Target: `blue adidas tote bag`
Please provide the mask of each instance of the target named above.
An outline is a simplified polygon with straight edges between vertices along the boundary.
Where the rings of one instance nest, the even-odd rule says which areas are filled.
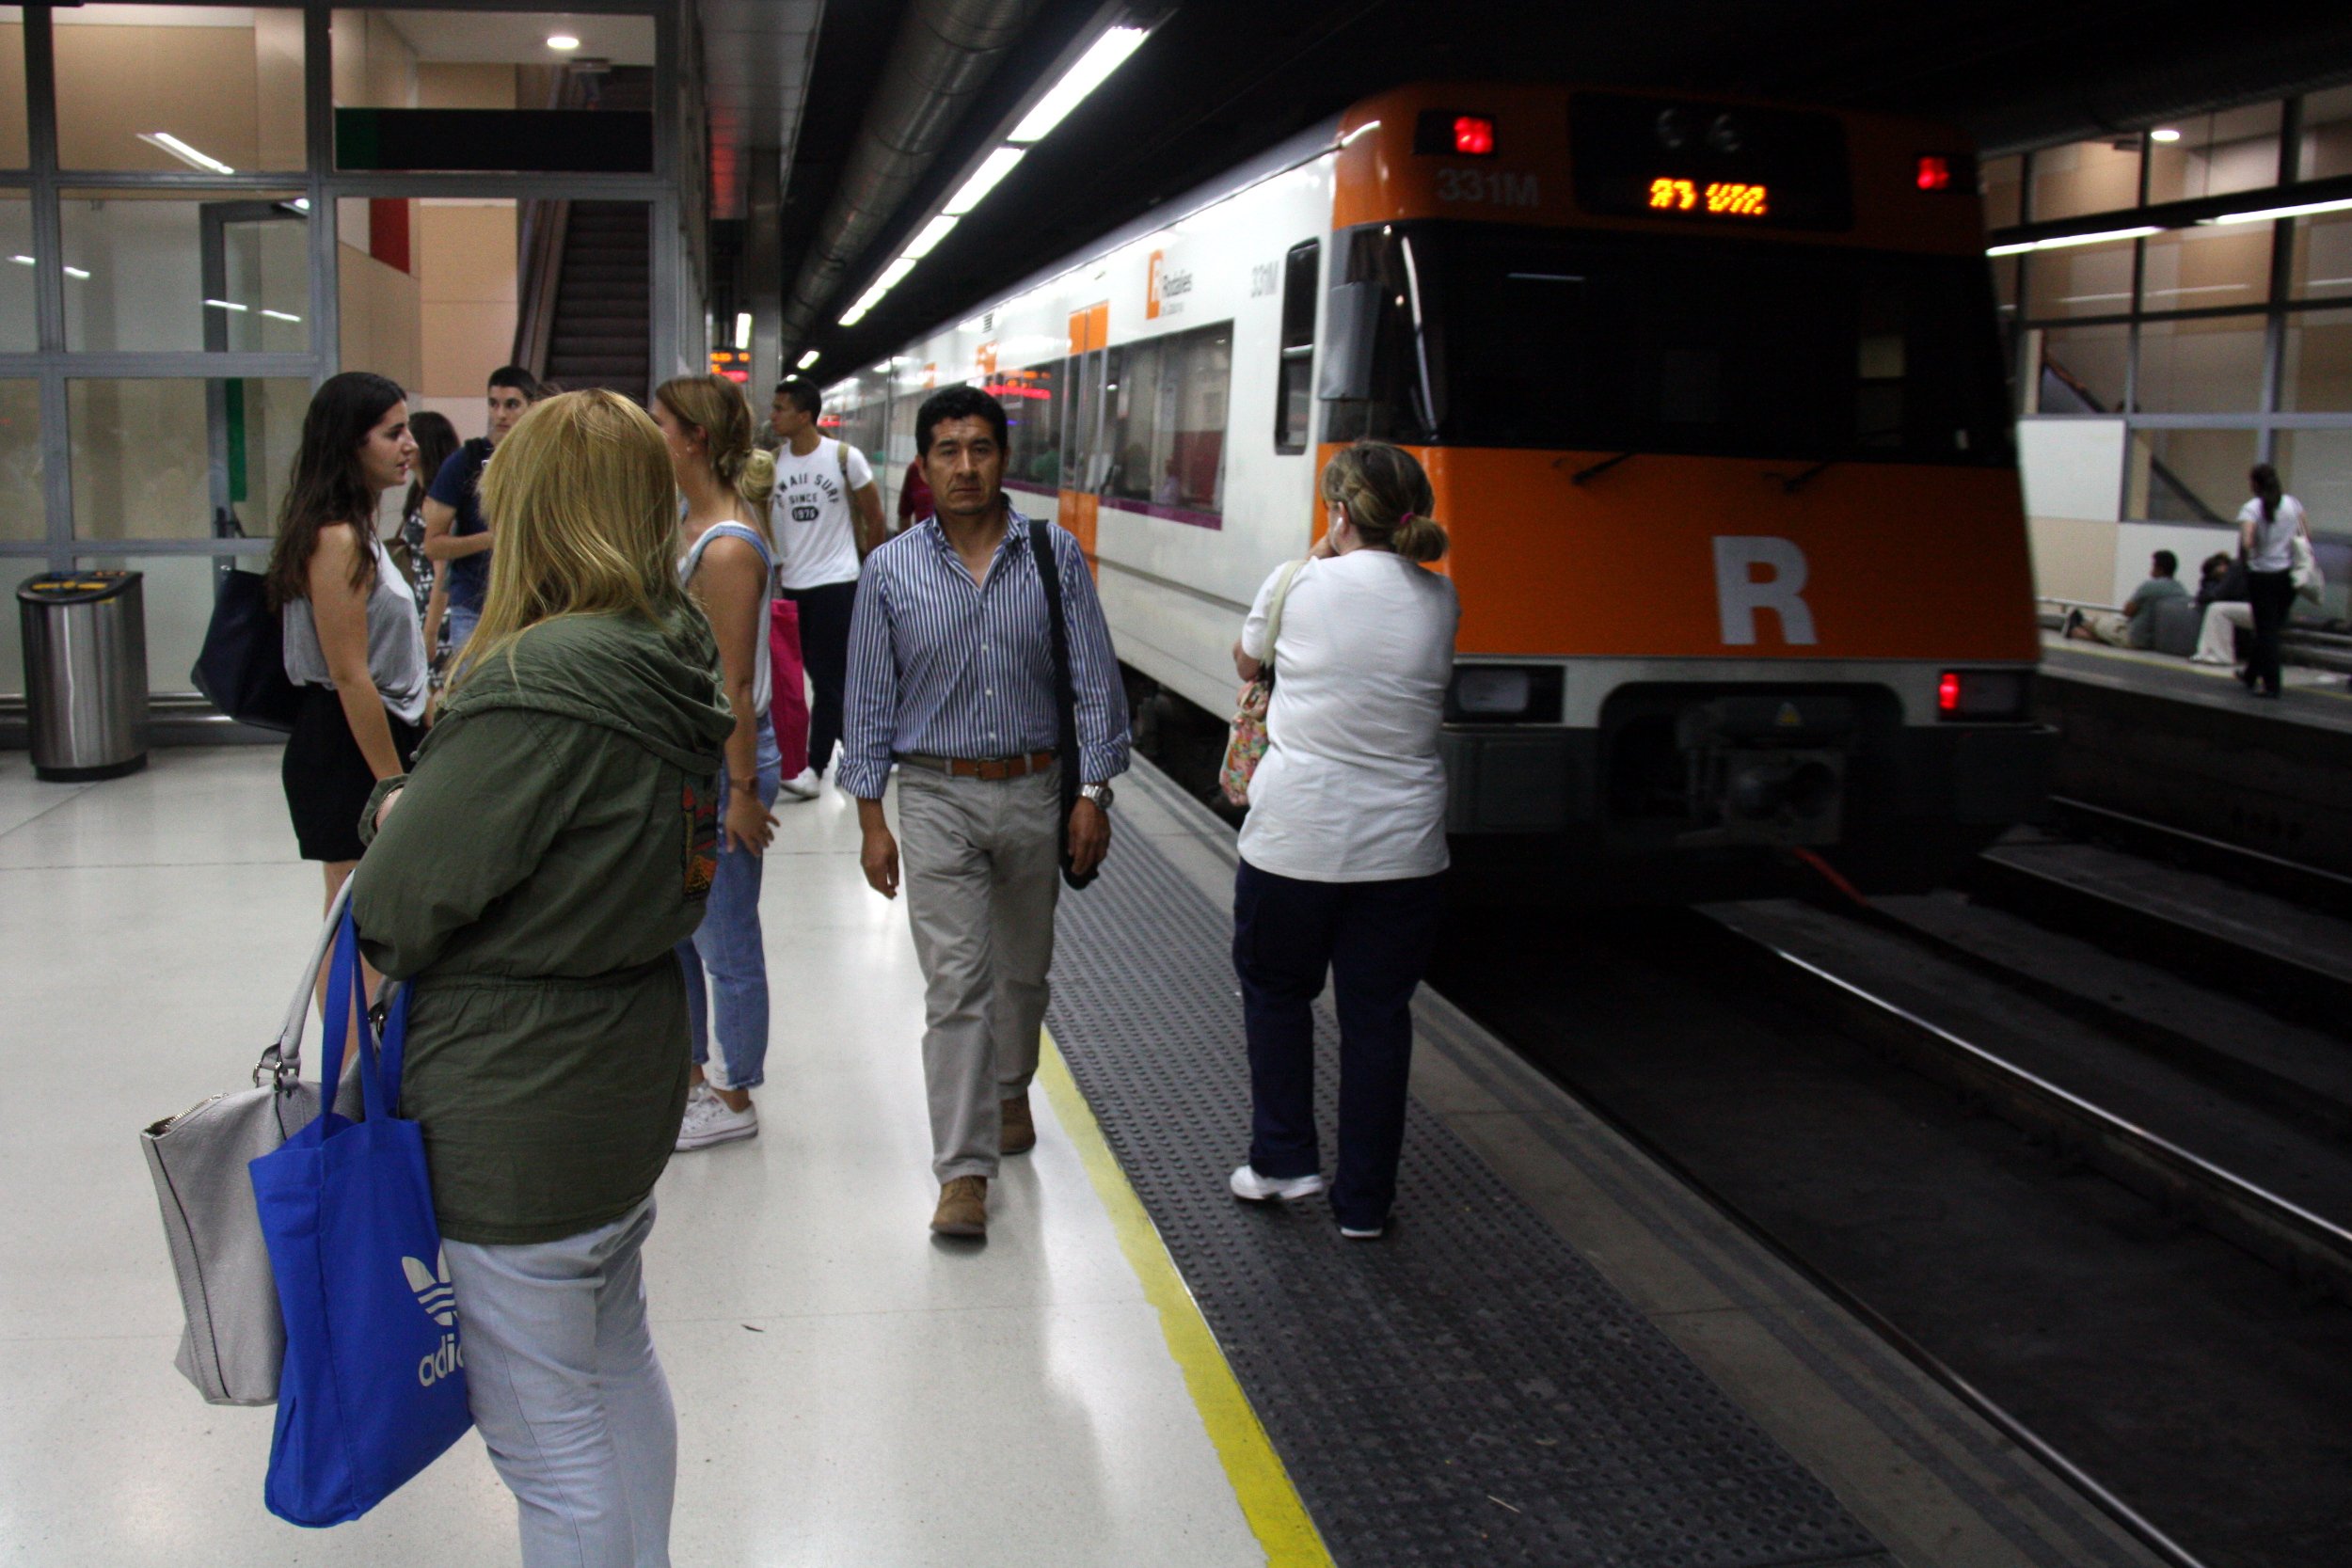
[[[432,1208],[421,1129],[394,1115],[407,1011],[407,990],[398,989],[387,1012],[380,1050],[367,1016],[356,923],[346,909],[328,976],[324,1083],[337,1082],[352,1022],[356,1016],[365,1119],[356,1122],[328,1109],[249,1168],[287,1335],[264,1499],[271,1513],[298,1526],[323,1527],[357,1519],[432,1463],[470,1426],[453,1297]]]

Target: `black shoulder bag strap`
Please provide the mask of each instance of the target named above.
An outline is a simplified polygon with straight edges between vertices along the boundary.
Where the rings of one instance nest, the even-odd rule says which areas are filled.
[[[1060,761],[1060,808],[1058,832],[1063,880],[1073,890],[1087,887],[1100,872],[1090,872],[1082,878],[1073,873],[1068,828],[1081,784],[1074,689],[1058,563],[1051,535],[1053,525],[1041,519],[1030,519],[1029,535],[1033,564],[1038,571],[1048,609],[1057,717],[1057,755]]]

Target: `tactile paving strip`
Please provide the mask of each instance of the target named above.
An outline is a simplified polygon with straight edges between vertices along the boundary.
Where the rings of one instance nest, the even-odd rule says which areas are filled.
[[[1411,1564],[1609,1565],[1613,1568],[1745,1568],[1847,1561],[1883,1550],[1819,1483],[1500,1182],[1475,1155],[1416,1104],[1409,1114],[1395,1225],[1379,1243],[1343,1243],[1324,1202],[1244,1206],[1228,1194],[1227,1175],[1247,1154],[1250,1108],[1238,995],[1230,966],[1230,921],[1142,835],[1127,835],[1094,887],[1061,898],[1051,1023],[1061,1051],[1338,1561],[1351,1568]],[[1336,1028],[1318,1008],[1318,1086],[1327,1164],[1335,1147]]]

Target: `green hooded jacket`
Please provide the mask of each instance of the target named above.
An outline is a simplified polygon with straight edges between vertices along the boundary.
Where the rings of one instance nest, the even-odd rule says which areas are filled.
[[[562,1239],[618,1220],[649,1195],[674,1147],[687,1095],[690,1053],[683,976],[673,948],[699,925],[715,863],[717,781],[733,719],[721,691],[715,641],[700,613],[682,609],[662,626],[631,614],[578,615],[542,623],[465,681],[431,731],[403,785],[403,795],[356,870],[353,905],[368,960],[412,989],[400,1114],[421,1124],[439,1226],[445,1237],[474,1244],[516,1244]]]

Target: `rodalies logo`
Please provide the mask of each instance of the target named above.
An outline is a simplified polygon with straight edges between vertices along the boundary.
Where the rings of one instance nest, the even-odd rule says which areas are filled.
[[[1155,250],[1148,257],[1146,319],[1154,319],[1182,312],[1181,296],[1191,292],[1194,277],[1188,272],[1168,269],[1165,263],[1165,252]]]
[[[444,1250],[437,1254],[436,1265],[430,1269],[419,1258],[404,1257],[401,1264],[407,1282],[421,1307],[436,1323],[446,1329],[453,1329],[456,1323],[455,1296],[451,1281]],[[421,1387],[448,1378],[464,1366],[463,1354],[455,1333],[443,1334],[438,1349],[420,1359],[418,1374]]]

